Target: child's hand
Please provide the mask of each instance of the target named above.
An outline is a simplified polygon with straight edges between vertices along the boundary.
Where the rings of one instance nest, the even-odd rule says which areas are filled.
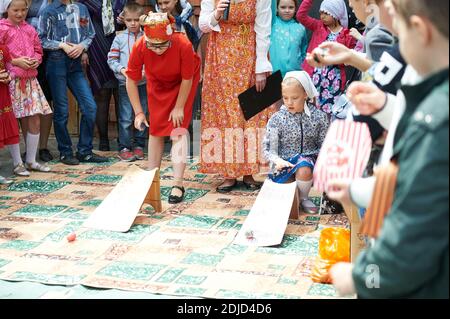
[[[13,59],[12,62],[13,65],[21,68],[25,70],[29,70],[33,64],[28,57],[21,57],[19,58]]]
[[[120,72],[125,78],[128,78],[126,71],[126,68],[122,68]]]
[[[122,25],[124,24],[124,21],[123,10],[119,15],[116,20],[117,24]]]
[[[142,112],[138,112],[135,116],[134,124],[136,129],[140,131],[144,131],[145,129],[145,127],[149,127],[145,114],[141,111]]]
[[[321,67],[331,65],[348,64],[349,60],[350,60],[352,55],[352,51],[342,44],[335,42],[324,42],[314,49],[311,53],[307,55],[306,59],[309,64],[314,67]]]
[[[174,127],[176,128],[181,126],[184,120],[184,109],[179,107],[176,107],[175,105],[175,107],[172,111],[169,116],[169,121],[172,121]]]
[[[215,10],[214,14],[214,18],[218,21],[222,18],[224,13],[225,9],[227,9],[228,5],[229,4],[231,0],[219,0],[219,1]]]
[[[295,165],[289,162],[282,159],[278,159],[275,163],[275,169],[278,171],[280,171],[285,168],[291,168],[295,166]]]
[[[30,66],[31,69],[36,69],[38,68],[40,64],[39,60],[38,60],[34,58],[29,58],[29,62],[31,63]]]
[[[0,70],[0,83],[7,84],[11,81],[11,79],[10,75],[6,70],[2,70],[1,72]]]
[[[351,83],[349,86],[346,94],[349,99],[358,111],[363,115],[371,115],[377,112],[382,109],[386,102],[387,97],[386,94],[373,84],[369,83],[359,82],[360,81]]]
[[[63,50],[68,56],[71,51],[73,46],[73,44],[71,43],[65,42],[61,42],[63,43],[60,43],[59,48]]]
[[[83,53],[85,48],[84,47],[82,44],[75,44],[77,45],[72,45],[72,47],[68,54],[69,57],[73,59],[77,59]]]
[[[345,206],[351,205],[352,201],[350,195],[350,188],[351,182],[347,180],[332,180],[328,182],[327,196],[331,199],[339,202]]]
[[[82,67],[87,68],[85,67],[89,66],[89,56],[86,52],[82,52],[84,53],[81,56],[81,61]]]
[[[350,31],[350,35],[354,38],[359,41],[361,41],[363,38],[362,34],[355,28],[351,28]]]
[[[270,73],[269,72],[265,72],[263,73],[257,73],[256,76],[256,91],[258,92],[262,92],[264,89],[266,85],[266,80]]]
[[[346,263],[340,262],[331,267],[329,271],[330,276],[333,284],[336,289],[341,296],[351,295],[356,293],[355,289],[352,275],[353,265],[350,263]]]

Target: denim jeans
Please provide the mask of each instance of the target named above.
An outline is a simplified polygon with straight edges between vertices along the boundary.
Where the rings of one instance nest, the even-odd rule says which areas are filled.
[[[73,59],[69,58],[62,49],[56,51],[49,51],[46,68],[46,73],[53,99],[54,105],[53,122],[54,120],[54,129],[59,151],[61,156],[73,155],[72,142],[67,127],[69,112],[67,89],[68,87],[77,101],[81,114],[79,140],[77,148],[79,154],[84,155],[92,154],[93,144],[92,144],[97,107],[90,88],[82,70],[81,62],[81,58]]]
[[[119,124],[119,151],[125,148],[132,150],[133,147],[140,147],[145,148],[145,143],[149,133],[147,127],[142,132],[134,128],[134,112],[125,87],[124,85],[119,85]],[[147,99],[146,84],[138,86],[139,96],[143,110],[148,120],[148,104]],[[132,141],[132,134],[134,137],[134,141]]]

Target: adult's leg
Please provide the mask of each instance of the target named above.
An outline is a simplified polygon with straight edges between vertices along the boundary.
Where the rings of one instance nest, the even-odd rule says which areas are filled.
[[[142,131],[137,130],[133,125],[134,140],[133,147],[136,147],[145,148],[146,139],[148,138],[148,129],[147,127]],[[142,85],[138,87],[141,104],[143,111],[146,116],[147,120],[148,118],[148,103],[147,96],[146,85]],[[132,118],[134,118],[134,114],[131,114]],[[122,112],[122,110],[119,111]]]
[[[150,135],[149,137],[148,150],[148,165],[149,169],[159,168],[160,167],[164,149],[164,137]]]
[[[40,134],[39,149],[42,150],[48,149],[48,140],[51,130],[52,122],[53,118],[52,114],[48,114],[46,115],[42,115],[40,121]]]
[[[186,166],[188,151],[188,141],[186,140],[190,137],[187,135],[183,135],[179,136],[175,136],[171,137],[172,141],[171,155],[171,159],[174,173],[174,186],[178,186],[182,187],[183,183],[184,173]]]
[[[183,198],[185,191],[183,186],[184,174],[185,171],[187,158],[189,150],[188,144],[189,134],[183,134],[185,135],[171,136],[172,141],[171,156],[172,165],[174,173],[174,177],[173,186],[170,193],[169,198],[169,203],[174,204],[181,202]]]
[[[102,88],[95,94],[94,99],[97,106],[96,119],[96,125],[98,130],[100,142],[99,143],[99,150],[104,151],[109,151],[110,149],[109,145],[108,130],[109,116],[110,102],[112,94],[112,89],[106,88]]]

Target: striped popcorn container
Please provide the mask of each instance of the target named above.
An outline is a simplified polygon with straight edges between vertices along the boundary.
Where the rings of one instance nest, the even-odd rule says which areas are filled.
[[[352,180],[361,177],[369,160],[372,146],[372,142],[369,129],[366,123],[343,120],[334,120],[331,124],[323,144],[314,169],[314,186],[318,191],[323,192],[327,191],[328,181],[335,179],[348,179]]]

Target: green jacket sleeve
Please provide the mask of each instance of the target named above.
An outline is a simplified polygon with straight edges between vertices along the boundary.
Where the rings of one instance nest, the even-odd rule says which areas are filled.
[[[419,296],[434,297],[428,293],[424,293],[428,288],[439,284],[445,275],[442,265],[448,258],[449,213],[448,208],[449,171],[448,166],[449,153],[448,136],[448,111],[442,110],[441,117],[447,113],[446,120],[439,120],[435,115],[435,120],[443,123],[438,127],[430,127],[423,123],[413,123],[405,134],[404,144],[400,152],[399,162],[400,166],[394,203],[390,212],[385,219],[381,234],[372,247],[361,253],[356,262],[353,272],[353,277],[358,296],[362,298],[398,298]],[[379,269],[379,288],[373,288],[374,280],[373,269]],[[438,100],[435,107],[443,106]],[[444,107],[448,107],[448,97]]]

